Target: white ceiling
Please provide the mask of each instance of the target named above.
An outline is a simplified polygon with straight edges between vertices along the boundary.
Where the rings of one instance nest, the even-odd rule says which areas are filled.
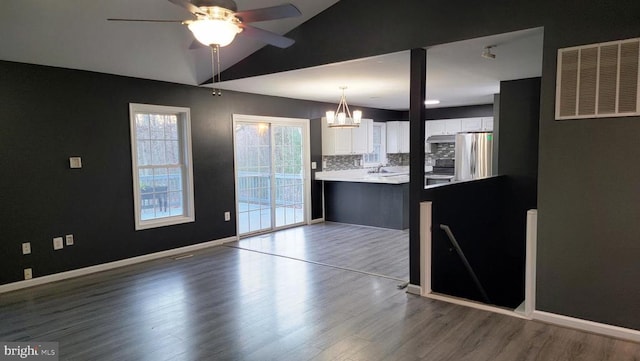
[[[0,2],[0,59],[4,60],[84,70],[193,85],[197,85],[211,78],[211,54],[208,48],[189,50],[193,37],[185,26],[179,24],[155,23],[107,22],[106,18],[191,19],[189,12],[165,0],[58,0],[54,1],[32,0],[7,0]],[[542,57],[542,29],[533,29],[432,47],[427,50],[427,96],[443,101],[438,107],[491,103],[499,88],[499,81],[540,76]],[[347,86],[348,104],[406,111],[409,106],[409,51],[392,54],[299,70],[225,82],[216,85],[220,88],[261,94],[336,103],[340,95],[339,86]],[[287,0],[301,9],[302,17],[251,24],[283,35],[339,0]],[[235,64],[264,45],[247,37],[238,36],[230,46],[221,49],[221,60],[223,69]],[[282,4],[285,0],[236,0],[239,11]],[[498,45],[492,50],[498,57],[494,60],[483,59],[480,55],[485,45]]]
[[[435,46],[427,49],[427,98],[438,99],[442,102],[436,107],[488,104],[493,103],[493,95],[499,92],[499,81],[541,76],[543,31],[538,28]],[[410,51],[396,53],[303,69],[218,83],[216,87],[223,89],[293,98],[337,103],[341,93],[340,86],[347,86],[346,95],[348,104],[392,110],[407,110],[409,106],[409,71]],[[481,56],[484,46],[496,45],[491,51],[496,55],[495,59],[486,59]]]
[[[193,38],[186,26],[180,24],[162,23],[108,22],[106,18],[127,18],[184,20],[194,18],[185,9],[164,0],[1,0],[0,8],[0,59],[4,60],[92,71],[193,85],[198,85],[212,77],[210,48],[188,50]],[[245,10],[280,5],[286,2],[293,3],[302,13],[302,17],[255,23],[251,25],[282,34],[286,33],[337,2],[339,0],[236,0],[239,10]],[[232,44],[221,50],[221,64],[223,69],[235,64],[265,45],[248,37],[238,36]]]

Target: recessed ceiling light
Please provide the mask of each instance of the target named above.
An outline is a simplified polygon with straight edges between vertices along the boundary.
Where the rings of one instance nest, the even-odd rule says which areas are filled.
[[[424,101],[425,105],[435,105],[440,104],[440,101],[436,99],[428,99]]]

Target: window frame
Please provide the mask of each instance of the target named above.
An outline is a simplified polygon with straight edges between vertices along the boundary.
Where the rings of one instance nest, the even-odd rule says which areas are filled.
[[[192,149],[191,129],[190,108],[158,105],[134,103],[129,103],[132,168],[135,231],[186,223],[195,222]],[[183,213],[179,215],[143,220],[141,212],[141,196],[138,157],[138,143],[136,125],[136,114],[151,114],[174,115],[178,117],[178,138],[180,153],[180,165],[182,176]]]
[[[377,162],[367,162],[367,154],[376,154],[374,153],[369,153],[363,154],[363,167],[375,167],[379,165],[387,165],[386,142],[386,122],[372,122],[371,127],[372,125],[372,134],[374,127],[381,127],[381,132],[380,147],[381,145],[380,154],[380,160]],[[373,143],[373,135],[371,139]],[[372,143],[372,147],[374,146]]]

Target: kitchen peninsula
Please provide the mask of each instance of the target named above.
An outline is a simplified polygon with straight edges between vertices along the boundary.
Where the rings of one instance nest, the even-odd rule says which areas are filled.
[[[408,167],[390,167],[381,169],[376,173],[371,173],[366,169],[360,169],[337,171],[316,172],[315,179],[323,181],[324,193],[325,220],[337,222],[396,229],[406,229],[409,225],[408,209],[409,201],[409,172]]]

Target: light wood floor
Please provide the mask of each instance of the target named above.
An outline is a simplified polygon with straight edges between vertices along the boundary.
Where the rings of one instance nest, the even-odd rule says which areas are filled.
[[[178,260],[164,259],[97,274],[0,295],[0,341],[58,341],[62,360],[407,360],[583,360],[639,360],[640,345],[577,331],[519,319],[414,296],[397,289],[395,280],[233,247],[223,246],[198,252],[192,257]],[[329,234],[342,225],[325,224],[323,232],[316,232],[317,226],[305,227],[303,240],[309,248],[322,239],[306,238],[311,234]],[[353,234],[348,235],[352,242],[359,242]]]
[[[401,281],[409,281],[409,236],[408,231],[327,222],[304,227],[299,227],[268,234],[248,238],[229,244],[245,249],[302,260],[380,275]]]

